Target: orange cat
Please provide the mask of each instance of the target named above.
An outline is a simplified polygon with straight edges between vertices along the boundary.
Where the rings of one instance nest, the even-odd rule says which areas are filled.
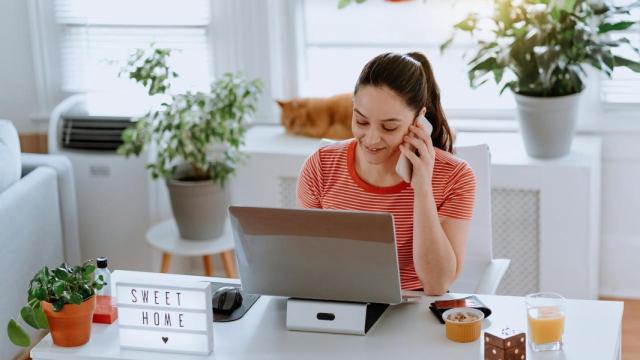
[[[348,93],[325,98],[297,98],[286,101],[276,101],[282,110],[281,117],[281,121],[287,132],[293,134],[321,138],[325,138],[341,140],[353,137],[351,130],[352,113],[353,109],[352,100],[352,94]]]

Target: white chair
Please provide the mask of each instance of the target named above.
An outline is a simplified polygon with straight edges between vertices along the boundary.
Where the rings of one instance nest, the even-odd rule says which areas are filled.
[[[461,273],[449,290],[458,293],[495,294],[500,283],[510,264],[510,259],[493,259],[492,244],[491,187],[490,169],[491,165],[491,156],[488,145],[482,144],[473,146],[455,147],[456,156],[466,161],[472,169],[476,177],[476,198],[474,209],[473,218],[471,222],[463,268]],[[321,139],[319,144],[320,148],[336,141],[328,139]]]
[[[476,177],[476,198],[473,217],[467,242],[466,253],[462,272],[450,288],[450,292],[485,294],[495,294],[498,287],[510,263],[510,259],[493,259],[492,240],[491,179],[490,175],[491,159],[489,148],[486,144],[471,146],[459,147],[455,149],[456,156],[466,161],[472,169]]]

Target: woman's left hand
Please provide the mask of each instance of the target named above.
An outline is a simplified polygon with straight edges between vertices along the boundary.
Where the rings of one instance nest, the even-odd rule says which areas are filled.
[[[435,161],[435,150],[433,146],[432,141],[424,126],[418,120],[415,125],[411,125],[409,129],[409,133],[403,137],[404,142],[400,146],[400,150],[408,159],[411,162],[413,169],[411,181],[411,185],[414,191],[425,190],[431,191],[433,170]],[[414,152],[410,150],[409,143],[417,149],[419,156]]]

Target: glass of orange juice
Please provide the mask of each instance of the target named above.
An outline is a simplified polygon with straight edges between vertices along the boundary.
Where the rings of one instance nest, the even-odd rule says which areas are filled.
[[[530,345],[534,351],[539,351],[560,350],[562,347],[562,339],[565,321],[564,299],[561,295],[554,293],[534,293],[526,296],[526,301],[528,320],[528,337]]]
[[[527,316],[529,327],[529,342],[533,351],[539,351],[558,350],[562,349],[562,335],[564,332],[564,299],[561,295],[554,293],[535,293],[526,296],[527,308]]]

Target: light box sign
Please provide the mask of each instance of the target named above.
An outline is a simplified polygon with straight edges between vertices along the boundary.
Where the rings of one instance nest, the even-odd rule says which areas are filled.
[[[121,348],[204,355],[210,354],[213,349],[213,322],[211,304],[211,283],[196,280],[192,282],[172,281],[169,276],[155,273],[144,273],[128,271],[118,271],[113,273],[116,290],[120,343]]]

